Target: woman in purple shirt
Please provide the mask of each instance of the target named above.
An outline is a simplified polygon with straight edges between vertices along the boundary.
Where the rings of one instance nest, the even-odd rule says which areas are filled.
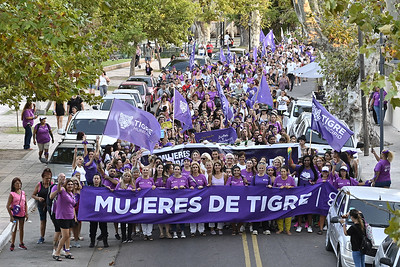
[[[282,189],[286,189],[295,187],[295,181],[292,176],[289,175],[289,168],[286,166],[282,166],[281,169],[281,175],[277,176],[274,183],[274,187],[276,187]],[[277,220],[278,228],[278,232],[277,230],[276,234],[280,234],[282,233],[284,229],[284,224],[286,228],[286,234],[291,235],[290,229],[292,217],[288,217],[286,218],[282,218]]]
[[[166,188],[166,182],[169,177],[168,169],[169,171],[171,165],[169,164],[168,163],[165,167],[161,163],[156,165],[155,170],[155,174],[153,178],[156,187],[159,188]],[[164,239],[166,235],[167,239],[172,239],[172,237],[170,233],[170,225],[168,224],[158,224],[158,229],[159,227],[160,234],[159,239]],[[165,236],[164,234],[164,227],[165,229]]]
[[[188,178],[190,187],[192,190],[196,188],[198,189],[202,189],[209,184],[208,183],[208,182],[205,176],[205,175],[200,173],[200,167],[199,163],[195,162],[192,162],[191,167],[191,172]],[[204,223],[190,223],[190,227],[191,235],[193,238],[195,236],[197,229],[201,235],[206,237]]]
[[[247,186],[248,182],[247,181],[241,174],[241,170],[239,166],[235,165],[232,169],[233,175],[231,178],[230,176],[226,182],[227,187],[228,186]],[[231,223],[232,227],[232,235],[234,235],[238,234],[239,230],[243,224],[244,223]]]
[[[133,181],[132,174],[128,172],[124,172],[121,178],[121,180],[117,185],[115,189],[116,190],[124,190],[135,191],[135,187]],[[122,243],[131,243],[133,242],[132,235],[132,229],[133,231],[134,224],[130,223],[121,223]]]
[[[37,144],[39,149],[39,159],[42,163],[43,161],[42,156],[44,151],[45,161],[43,162],[47,162],[48,160],[49,153],[48,152],[50,144],[50,140],[51,138],[53,144],[54,142],[54,138],[50,126],[46,121],[47,118],[42,116],[41,118],[40,116],[40,123],[36,124],[34,128],[33,135],[33,142],[35,146],[37,142]]]
[[[253,179],[256,173],[254,165],[252,160],[251,159],[247,159],[245,165],[246,163],[246,168],[242,170],[241,171],[241,175],[246,179],[249,184],[252,184]]]
[[[333,181],[331,179],[330,173],[330,169],[328,166],[324,166],[321,170],[320,176],[316,182],[317,183],[322,183],[326,182],[331,184],[332,185],[333,185]],[[319,228],[320,228],[317,233],[318,235],[322,235],[325,222],[327,216],[321,215],[319,217]]]
[[[57,261],[61,261],[60,256],[61,250],[65,244],[65,251],[66,253],[65,258],[70,259],[74,259],[70,252],[70,231],[73,227],[77,220],[74,208],[76,204],[73,193],[74,187],[73,181],[70,179],[65,179],[65,176],[61,176],[58,181],[57,190],[49,195],[52,200],[57,194],[57,207],[55,211],[55,215],[59,225],[61,229],[61,233],[62,237],[59,243],[56,251],[52,257]]]
[[[188,178],[191,172],[191,159],[189,158],[185,158],[183,162],[182,172],[182,176],[186,177],[187,178]]]
[[[347,166],[343,166],[345,165],[341,166],[339,173],[339,177],[333,184],[336,189],[340,189],[345,186],[353,186],[364,185],[364,183],[360,183],[356,180],[354,178],[350,177]]]
[[[23,123],[23,126],[25,130],[24,144],[23,148],[27,150],[30,149],[30,144],[32,136],[32,128],[34,121],[34,119],[38,117],[34,114],[36,110],[36,107],[34,103],[28,102],[25,105],[21,114],[21,119]]]
[[[393,154],[392,152],[388,150],[383,150],[381,153],[379,158],[375,151],[372,147],[371,151],[374,155],[376,159],[378,162],[375,167],[374,170],[374,177],[371,181],[375,187],[379,187],[390,188],[391,183],[391,179],[390,174],[391,163],[393,159]]]
[[[172,189],[176,190],[181,189],[185,189],[189,188],[188,180],[187,178],[182,176],[181,172],[181,168],[178,164],[174,164],[173,171],[174,171],[173,175],[169,178],[168,178],[166,186],[167,189]],[[173,238],[176,239],[178,238],[177,231],[177,224],[172,224]],[[181,232],[181,238],[186,238],[184,231],[184,227],[185,225],[186,224],[183,223],[179,224]]]

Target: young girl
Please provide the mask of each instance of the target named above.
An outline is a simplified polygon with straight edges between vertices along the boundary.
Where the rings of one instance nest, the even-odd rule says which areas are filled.
[[[107,223],[103,222],[98,222],[90,221],[90,243],[89,248],[93,248],[95,244],[97,228],[99,227],[101,232],[101,236],[103,241],[104,247],[109,247],[108,242],[108,238]],[[101,182],[101,177],[97,174],[93,176],[93,186],[96,187],[103,187],[102,183]]]
[[[117,185],[115,189],[116,190],[126,190],[135,191],[135,188],[132,177],[132,174],[128,172],[124,172],[121,178],[121,180]],[[130,223],[121,223],[122,243],[132,243],[133,241],[132,236],[132,232],[134,224]]]
[[[25,250],[27,249],[23,242],[24,232],[24,224],[25,220],[28,220],[28,215],[27,211],[28,211],[25,192],[22,189],[22,184],[21,179],[17,177],[12,180],[11,186],[11,190],[6,207],[8,212],[10,216],[10,222],[16,223],[14,229],[12,233],[11,241],[10,250],[13,251],[15,247],[14,243],[15,241],[17,229],[19,224],[20,237],[19,235],[20,241],[19,248]]]
[[[150,172],[149,167],[145,166],[142,170],[142,176],[136,179],[135,184],[138,192],[139,190],[150,188],[155,189],[156,187],[154,182],[152,178],[150,178],[149,173]],[[144,237],[144,240],[148,240],[153,241],[152,234],[153,224],[143,224],[144,223],[141,224]]]
[[[81,184],[86,185],[87,185],[86,176],[86,172],[84,168],[84,158],[81,156],[77,156],[77,149],[75,146],[74,152],[74,156],[72,166],[74,173],[79,172],[80,174],[80,180]]]
[[[191,172],[188,179],[189,183],[190,189],[195,189],[193,188],[201,189],[208,185],[207,179],[206,179],[205,175],[201,174],[200,171],[200,166],[197,162],[193,162],[191,165]],[[196,226],[201,236],[206,236],[205,231],[204,223],[197,223],[199,224],[194,223],[190,223],[190,226],[191,236],[194,237],[196,233]]]
[[[187,178],[188,178],[191,172],[191,159],[189,158],[185,158],[183,163],[182,172],[182,176],[186,177]]]
[[[80,191],[82,188],[82,187],[78,178],[76,177],[72,177],[71,179],[74,185],[74,188],[73,193],[76,203],[75,208],[75,212],[77,218],[78,216],[79,205],[80,195]],[[74,247],[79,248],[81,247],[79,243],[79,238],[81,230],[81,225],[82,225],[81,221],[78,221],[73,227],[72,229],[74,237]]]

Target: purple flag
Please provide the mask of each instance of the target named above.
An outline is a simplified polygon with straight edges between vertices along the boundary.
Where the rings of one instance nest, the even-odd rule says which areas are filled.
[[[340,151],[341,149],[347,141],[354,133],[335,117],[328,112],[317,100],[313,98],[312,106],[312,110],[311,129],[316,131],[328,142],[331,147],[337,151]]]
[[[213,142],[227,144],[234,144],[237,138],[237,134],[235,130],[231,127],[229,128],[221,129],[204,132],[196,133],[195,136],[196,142],[200,142],[202,140],[206,140],[210,142]]]
[[[257,47],[254,47],[253,50],[253,54],[254,64],[257,60]]]
[[[174,98],[174,103],[173,101],[174,107],[174,120],[178,120],[180,121],[182,125],[183,131],[193,128],[192,123],[190,110],[187,102],[181,94],[175,89]]]
[[[220,61],[222,62],[226,62],[227,61],[222,48],[221,46],[220,51]]]
[[[268,83],[265,76],[263,74],[260,85],[257,91],[254,95],[252,99],[252,102],[255,103],[263,103],[268,105],[272,107],[273,105],[273,101]]]
[[[227,48],[228,50],[228,52],[226,58],[228,64],[230,64],[232,61],[232,55],[230,51],[229,44]]]
[[[218,91],[221,102],[222,109],[226,119],[228,121],[233,117],[233,113],[229,106],[229,103],[216,77],[214,77],[216,85],[217,91]]]
[[[190,70],[192,71],[195,65],[194,58],[195,58],[195,54],[196,42],[194,42],[193,48],[191,53],[190,56],[189,60]]]
[[[264,42],[265,36],[262,29],[260,29],[260,38],[259,42],[262,43]]]
[[[304,214],[317,214],[326,215],[338,191],[329,183],[320,183],[315,185],[296,187],[288,189],[268,188],[264,185],[244,186],[235,186],[233,181],[231,185],[206,187],[202,189],[181,189],[177,190],[169,189],[143,189],[139,191],[123,190],[117,190],[112,192],[106,188],[100,187],[85,186],[81,191],[78,217],[79,221],[146,223],[156,224],[161,223],[173,223],[228,222],[253,222],[274,220]]]
[[[161,134],[161,128],[156,118],[152,114],[137,108],[126,102],[115,98],[103,133],[103,134],[109,136],[128,141],[134,144],[147,149],[152,152],[156,143],[159,141]]]
[[[266,46],[270,46],[272,50],[272,52],[275,52],[276,46],[275,47],[274,36],[272,29],[267,35],[264,40],[265,47]]]

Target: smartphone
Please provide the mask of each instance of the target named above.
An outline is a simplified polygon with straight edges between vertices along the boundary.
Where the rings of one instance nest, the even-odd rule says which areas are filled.
[[[163,129],[161,129],[161,133],[160,138],[164,138],[165,136],[165,130]]]

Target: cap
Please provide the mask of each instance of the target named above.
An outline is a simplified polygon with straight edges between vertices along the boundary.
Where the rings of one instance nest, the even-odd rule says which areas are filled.
[[[348,171],[348,170],[347,166],[343,166],[339,169],[342,170]]]
[[[353,155],[357,153],[357,151],[349,150],[347,150],[346,153],[350,154],[348,155]]]
[[[40,121],[44,119],[46,119],[48,118],[44,116],[40,116],[39,119]]]
[[[329,171],[329,167],[325,166],[323,168],[322,166],[322,171],[330,172]]]

